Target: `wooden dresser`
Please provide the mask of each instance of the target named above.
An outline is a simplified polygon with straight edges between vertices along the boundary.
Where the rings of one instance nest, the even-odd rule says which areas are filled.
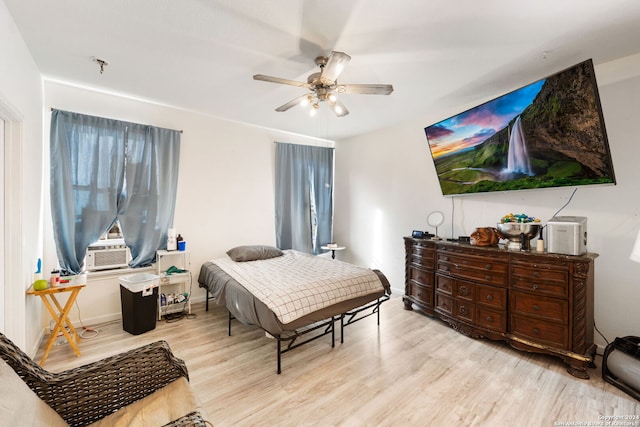
[[[420,239],[405,238],[406,263],[405,264],[405,295],[403,299],[406,308],[410,309],[413,303],[424,312],[429,315],[434,315],[434,276],[436,265],[436,260],[435,256],[436,250],[435,246],[430,240]]]
[[[540,253],[533,251],[510,251],[500,247],[478,247],[467,244],[405,237],[406,265],[404,305],[406,309],[412,309],[414,305],[425,314],[438,317],[460,332],[471,337],[504,340],[517,349],[560,356],[569,366],[567,371],[578,378],[589,378],[587,368],[592,366],[596,348],[593,342],[593,275],[595,254],[590,253],[580,256]]]

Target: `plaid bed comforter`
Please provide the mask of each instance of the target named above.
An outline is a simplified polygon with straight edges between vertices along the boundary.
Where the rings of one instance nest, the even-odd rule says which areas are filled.
[[[377,292],[385,288],[374,271],[337,260],[314,256],[292,250],[285,250],[283,256],[261,261],[235,262],[229,258],[216,259],[211,261],[236,280],[271,310],[284,325],[305,315],[343,301]]]

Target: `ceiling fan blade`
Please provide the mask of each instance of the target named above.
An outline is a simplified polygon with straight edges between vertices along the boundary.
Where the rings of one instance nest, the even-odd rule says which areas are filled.
[[[338,93],[355,94],[364,94],[385,95],[390,95],[393,91],[393,85],[375,84],[342,84],[337,86],[336,90]]]
[[[291,108],[297,105],[301,105],[307,102],[309,98],[313,96],[313,94],[308,93],[310,94],[305,94],[295,98],[292,100],[275,109],[275,111],[282,112],[286,111]]]
[[[327,98],[326,100],[329,105],[334,112],[338,117],[342,117],[348,115],[349,111],[348,110],[340,100],[334,97],[332,98]]]
[[[340,75],[352,57],[343,52],[333,51],[329,57],[326,64],[323,68],[320,76],[320,80],[322,84],[326,85],[330,85],[334,84],[339,75]]]
[[[261,74],[257,74],[253,76],[253,80],[257,80],[269,82],[281,84],[291,85],[293,86],[309,88],[310,86],[308,83],[296,81],[288,79],[281,78],[263,75]]]

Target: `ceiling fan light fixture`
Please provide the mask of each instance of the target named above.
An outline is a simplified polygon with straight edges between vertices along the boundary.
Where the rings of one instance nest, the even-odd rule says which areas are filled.
[[[389,95],[393,90],[393,86],[385,84],[338,84],[337,80],[352,57],[343,52],[332,51],[330,57],[320,56],[316,58],[316,64],[321,71],[310,74],[305,82],[258,74],[253,76],[254,80],[259,80],[274,83],[283,84],[305,88],[311,92],[300,96],[275,109],[278,112],[284,112],[297,105],[312,104],[310,114],[314,115],[318,109],[319,102],[327,102],[335,114],[339,117],[343,117],[349,114],[349,111],[336,94],[358,94]]]
[[[310,110],[309,114],[311,117],[315,116],[319,108],[319,105],[317,103],[313,103],[315,104],[312,104],[312,108]]]

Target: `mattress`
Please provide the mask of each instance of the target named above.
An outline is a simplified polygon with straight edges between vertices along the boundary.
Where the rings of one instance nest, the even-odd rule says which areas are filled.
[[[224,305],[235,318],[247,325],[256,325],[274,335],[281,335],[346,312],[391,293],[389,282],[380,271],[360,267],[337,260],[314,256],[291,250],[285,250],[283,256],[265,260],[245,262],[235,262],[228,258],[215,259],[205,263],[201,268],[198,280],[200,287],[206,288],[214,298],[218,305]]]

